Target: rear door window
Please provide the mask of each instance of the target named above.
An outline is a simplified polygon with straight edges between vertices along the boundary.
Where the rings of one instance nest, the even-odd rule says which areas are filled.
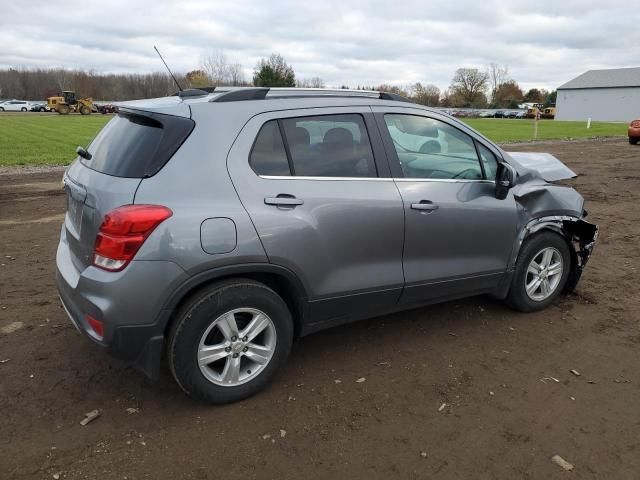
[[[138,114],[120,113],[109,122],[89,145],[88,150],[92,156],[91,160],[81,159],[82,163],[88,167],[99,172],[118,177],[137,178],[149,177],[157,173],[171,157],[189,135],[195,123],[190,119],[168,115],[152,114]]]
[[[372,148],[364,121],[362,116],[358,114],[341,114],[309,117],[288,118],[281,121],[285,135],[295,176],[344,177],[376,177],[377,173]]]
[[[250,166],[259,175],[276,176],[357,177],[377,177],[377,170],[375,165],[373,152],[363,117],[358,114],[341,114],[307,117],[300,117],[269,121],[262,126],[256,138],[250,156]]]

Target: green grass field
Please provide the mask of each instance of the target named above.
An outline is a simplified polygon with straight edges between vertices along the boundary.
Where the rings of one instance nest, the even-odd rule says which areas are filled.
[[[109,120],[111,116],[97,115],[93,114],[88,116],[75,115],[63,116],[59,115],[19,114],[7,113],[0,115],[0,166],[31,165],[62,165],[70,163],[76,156],[75,149],[79,144],[85,146]]]
[[[586,122],[542,120],[538,122],[538,132],[537,139],[540,140],[599,137],[626,136],[628,123],[592,122],[590,130],[586,128]],[[519,142],[533,140],[534,126],[534,120],[526,119],[490,119],[470,118],[463,121],[497,143]]]
[[[65,116],[55,115],[17,114],[0,114],[0,166],[33,165],[66,165],[75,158],[75,148],[79,145],[85,146],[109,120],[111,116],[95,115],[86,116],[74,115]],[[626,136],[627,124],[621,123],[593,122],[590,129],[586,129],[586,122],[560,122],[549,120],[539,121],[538,139],[555,139],[618,136]],[[497,143],[502,143],[533,140],[533,120],[499,119],[464,119],[467,123]]]

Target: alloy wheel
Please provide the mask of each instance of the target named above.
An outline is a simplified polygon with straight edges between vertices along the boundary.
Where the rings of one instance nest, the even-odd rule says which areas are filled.
[[[525,278],[525,289],[528,296],[535,301],[543,301],[550,297],[556,290],[561,280],[563,272],[563,259],[560,251],[553,247],[546,247],[538,252],[532,259],[528,266]]]
[[[275,352],[277,337],[274,323],[264,312],[251,308],[238,308],[225,313],[216,318],[202,335],[197,352],[198,365],[203,375],[211,382],[217,385],[231,387],[240,385],[253,379],[266,367]]]

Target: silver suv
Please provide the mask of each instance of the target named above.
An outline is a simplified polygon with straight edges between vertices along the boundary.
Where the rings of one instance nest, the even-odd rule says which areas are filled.
[[[187,91],[168,98],[140,101],[122,108],[66,171],[64,179],[68,205],[57,253],[57,284],[63,305],[76,327],[97,345],[157,378],[163,356],[184,392],[205,402],[222,403],[242,399],[262,389],[286,359],[294,338],[358,319],[473,295],[491,294],[523,312],[545,308],[563,292],[574,290],[596,240],[597,227],[584,221],[583,198],[569,186],[554,183],[576,175],[554,157],[546,154],[507,153],[474,130],[447,114],[380,92],[253,88]]]

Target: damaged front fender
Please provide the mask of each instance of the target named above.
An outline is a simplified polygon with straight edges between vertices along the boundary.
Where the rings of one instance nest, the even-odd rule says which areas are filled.
[[[569,216],[549,216],[535,219],[529,222],[521,233],[520,237],[519,248],[529,235],[531,235],[542,230],[547,229],[554,231],[562,235],[572,247],[572,264],[568,279],[565,287],[565,291],[570,292],[574,291],[596,243],[598,235],[598,226],[588,222],[581,218]],[[513,268],[517,260],[517,254],[513,260]]]

